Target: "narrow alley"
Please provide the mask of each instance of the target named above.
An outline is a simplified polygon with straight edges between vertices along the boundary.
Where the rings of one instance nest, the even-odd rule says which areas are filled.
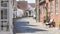
[[[56,31],[58,30],[53,30],[48,28],[44,25],[42,25],[42,23],[35,22],[37,21],[31,17],[27,17],[25,18],[20,18],[14,19],[14,33],[21,34],[57,34],[60,33]]]
[[[60,34],[60,0],[0,0],[0,34]]]

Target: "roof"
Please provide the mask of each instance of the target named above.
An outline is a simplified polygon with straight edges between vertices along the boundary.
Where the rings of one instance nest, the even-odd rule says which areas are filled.
[[[27,1],[17,1],[17,6],[19,9],[26,10],[28,5]]]
[[[34,8],[35,7],[35,3],[29,3],[29,5],[30,5]]]

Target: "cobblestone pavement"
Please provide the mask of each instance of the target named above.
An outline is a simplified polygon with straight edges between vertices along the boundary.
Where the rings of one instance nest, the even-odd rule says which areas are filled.
[[[16,33],[19,34],[59,34],[60,32],[59,30],[52,28],[48,28],[44,25],[43,24],[43,23],[38,22],[34,21],[36,20],[30,17],[26,17],[28,18],[23,18],[14,20],[15,30]]]

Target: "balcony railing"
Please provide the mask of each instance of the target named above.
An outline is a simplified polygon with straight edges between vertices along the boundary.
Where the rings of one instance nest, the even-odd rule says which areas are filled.
[[[50,0],[48,1],[52,1],[54,0]]]
[[[40,0],[40,2],[44,2],[46,0]]]
[[[40,5],[46,3],[46,0],[40,0],[39,4],[40,2]]]

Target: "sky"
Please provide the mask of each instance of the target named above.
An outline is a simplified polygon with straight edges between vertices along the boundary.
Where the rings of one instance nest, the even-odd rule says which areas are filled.
[[[35,0],[25,0],[29,2],[27,3],[35,3]],[[16,0],[18,1],[20,0]]]
[[[35,3],[35,0],[25,0],[29,2],[27,3]]]

